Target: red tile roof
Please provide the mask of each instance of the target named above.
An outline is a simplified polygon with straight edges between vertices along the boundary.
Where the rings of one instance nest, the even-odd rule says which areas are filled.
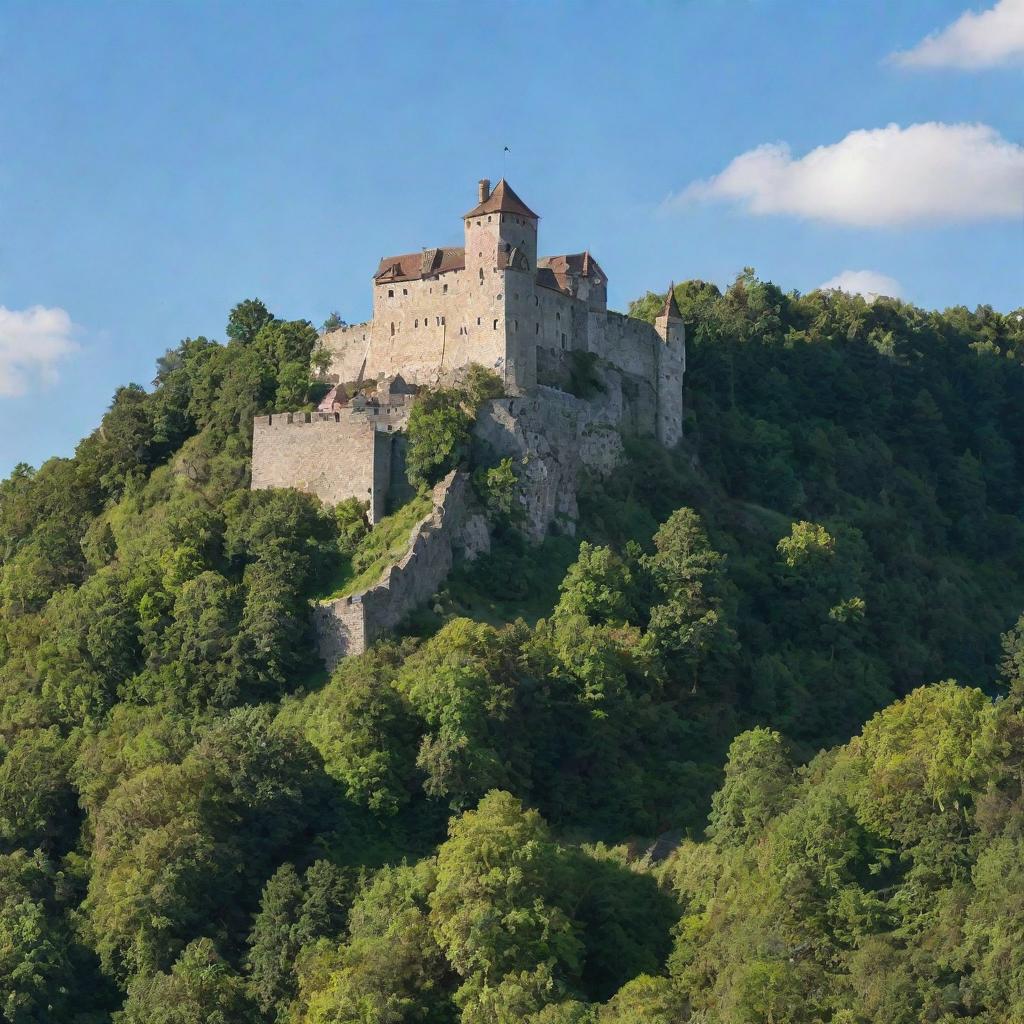
[[[505,181],[501,179],[491,193],[488,198],[464,215],[464,219],[490,213],[503,212],[513,213],[533,219],[539,219],[537,214],[529,209]]]
[[[425,249],[419,252],[383,257],[373,279],[378,283],[413,280],[433,276],[453,270],[465,269],[465,253],[464,248],[449,247]]]
[[[581,253],[543,257],[539,259],[536,281],[540,286],[559,291],[567,295],[574,295],[572,283],[573,278],[595,278],[595,283],[606,284],[607,276],[594,258],[586,251]]]

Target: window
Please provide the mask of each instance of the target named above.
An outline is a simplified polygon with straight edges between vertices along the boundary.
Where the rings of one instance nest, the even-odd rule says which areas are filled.
[[[539,306],[539,297],[535,295],[534,297],[535,301],[535,306]]]
[[[498,329],[498,319],[494,319],[493,322],[493,329],[496,330]]]
[[[414,321],[414,327],[417,328],[419,327],[419,320],[417,319],[415,320]]]
[[[561,340],[562,348],[565,349],[566,347],[566,334],[563,332],[561,335]]]
[[[481,317],[477,317],[477,325],[480,326],[482,322]]]
[[[407,288],[403,288],[402,291],[403,295],[408,295],[408,290]]]
[[[538,321],[535,326],[535,333],[539,335],[540,331],[540,325]]]
[[[518,322],[517,320],[513,320],[513,331],[516,332],[518,331]]]
[[[482,267],[479,270],[479,276],[480,282],[482,285],[484,278],[484,271]]]
[[[394,295],[394,289],[388,289],[388,297],[393,299]]]
[[[390,332],[391,336],[395,336],[395,323],[391,321],[390,328]]]
[[[556,320],[560,320],[560,312],[556,312]]]
[[[448,285],[444,283],[443,288],[443,294],[447,294],[448,292]]]
[[[487,219],[488,223],[490,223],[492,219],[490,215],[488,215]]]

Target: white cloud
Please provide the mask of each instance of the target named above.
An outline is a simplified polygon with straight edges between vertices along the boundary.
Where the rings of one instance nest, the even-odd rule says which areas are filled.
[[[910,50],[893,53],[891,60],[900,65],[913,68],[943,68],[976,69],[989,68],[1024,60],[1024,0],[1000,0],[991,9],[978,12],[968,10],[949,26],[928,36]]]
[[[802,157],[794,158],[787,144],[765,144],[740,155],[715,177],[693,183],[666,202],[669,207],[681,207],[696,201],[732,200],[755,214],[787,214],[857,226],[881,227],[917,221],[960,221],[1018,217],[1024,214],[1024,148],[1003,139],[995,129],[982,124],[948,124],[932,122],[902,127],[893,123],[884,128],[853,131],[836,144],[818,147]]]
[[[819,286],[821,290],[837,289],[848,293],[861,295],[870,302],[881,296],[900,297],[902,292],[899,282],[888,276],[872,270],[845,270]]]
[[[53,384],[57,378],[57,363],[78,348],[72,338],[73,325],[70,317],[64,309],[34,306],[24,310],[10,310],[0,305],[0,396],[12,397],[25,394],[33,383]]]

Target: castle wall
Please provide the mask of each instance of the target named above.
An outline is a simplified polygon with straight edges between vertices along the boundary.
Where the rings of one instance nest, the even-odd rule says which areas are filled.
[[[336,383],[350,383],[362,380],[365,363],[369,354],[372,326],[372,320],[357,325],[347,325],[322,336],[320,344],[331,353],[332,363],[328,370],[329,377]]]
[[[291,487],[317,495],[324,503],[333,504],[351,497],[368,503],[371,521],[376,521],[383,512],[390,466],[391,435],[375,429],[371,419],[360,413],[342,411],[337,413],[292,413],[257,417],[253,427],[252,489]]]
[[[660,340],[653,326],[645,321],[612,312],[590,312],[588,316],[587,346],[589,350],[633,376],[653,382],[656,377],[656,353]]]
[[[410,612],[423,605],[438,591],[460,553],[471,559],[489,548],[489,537],[483,516],[471,510],[469,480],[467,474],[453,471],[433,491],[433,509],[411,532],[408,550],[399,561],[386,569],[379,582],[362,593],[321,603],[314,608],[313,619],[320,654],[330,670],[344,657],[360,653],[382,633],[399,625]]]
[[[432,278],[374,284],[374,317],[369,326],[369,342],[362,340],[367,331],[346,328],[323,335],[322,344],[333,357],[328,373],[343,382],[359,379],[360,371],[367,380],[400,373],[412,383],[425,384],[435,382],[442,373],[475,361],[504,376],[506,365],[506,302],[504,273],[490,267],[482,279],[465,271],[450,271]]]

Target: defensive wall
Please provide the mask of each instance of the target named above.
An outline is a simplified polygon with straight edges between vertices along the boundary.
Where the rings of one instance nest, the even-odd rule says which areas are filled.
[[[438,591],[459,555],[471,559],[489,549],[490,541],[486,520],[474,507],[467,473],[453,471],[433,489],[433,508],[411,531],[408,549],[400,560],[386,569],[378,583],[364,592],[320,603],[313,608],[313,620],[320,656],[331,671],[343,657],[361,653],[382,633],[397,626],[410,612],[426,603]]]
[[[367,412],[343,411],[287,413],[256,417],[253,429],[252,488],[289,487],[315,494],[325,503],[334,504],[351,497],[367,503],[370,522],[376,522],[383,516],[390,483],[394,425],[386,415],[378,426]]]

